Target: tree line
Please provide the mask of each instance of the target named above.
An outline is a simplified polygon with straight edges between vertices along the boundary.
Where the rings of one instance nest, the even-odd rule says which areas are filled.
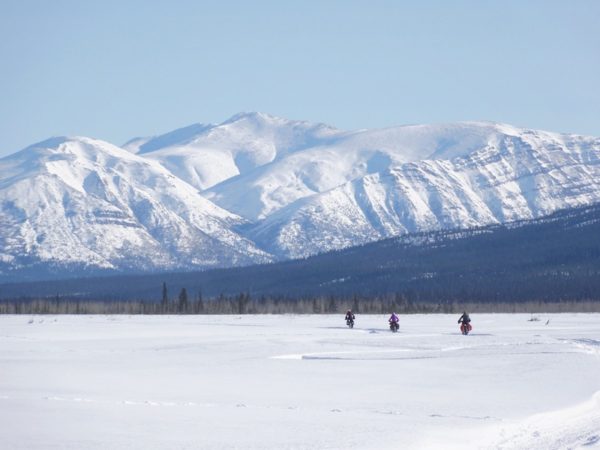
[[[281,296],[251,296],[248,292],[232,296],[220,295],[216,298],[204,299],[201,291],[190,297],[186,288],[182,288],[176,297],[170,298],[166,283],[162,284],[162,298],[160,302],[143,300],[112,301],[102,300],[81,300],[58,297],[50,298],[0,301],[0,314],[126,314],[130,315],[145,314],[151,315],[174,314],[341,314],[350,309],[357,314],[387,314],[394,312],[401,314],[458,314],[465,310],[474,313],[523,313],[600,312],[600,302],[592,300],[571,300],[551,301],[543,300],[519,302],[475,301],[423,301],[415,302],[401,293],[378,296],[363,296],[359,295],[345,296],[326,295],[297,298],[289,298]]]

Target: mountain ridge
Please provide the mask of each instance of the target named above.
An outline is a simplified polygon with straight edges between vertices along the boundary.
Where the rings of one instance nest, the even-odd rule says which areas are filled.
[[[102,141],[84,137],[55,137],[0,159],[0,280],[27,272],[35,279],[35,267],[51,264],[60,275],[62,263],[66,272],[105,270],[147,271],[223,267],[303,257],[409,233],[465,227],[474,227],[541,217],[561,209],[589,205],[600,201],[600,138],[525,129],[493,122],[464,122],[451,124],[411,125],[372,130],[343,131],[325,124],[291,120],[255,112],[238,114],[219,124],[194,124],[151,138],[135,138],[121,148]]]

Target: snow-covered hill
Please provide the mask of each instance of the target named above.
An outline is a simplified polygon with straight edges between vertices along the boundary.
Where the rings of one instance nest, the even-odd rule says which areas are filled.
[[[163,135],[151,138],[135,138],[123,146],[130,151],[160,162],[177,176],[201,190],[209,188],[238,175],[252,173],[254,169],[273,162],[299,150],[313,147],[332,140],[345,133],[326,125],[299,121],[292,121],[260,113],[241,113],[218,125],[195,124]]]
[[[5,275],[11,271],[26,272],[31,267],[47,265],[59,266],[64,265],[80,269],[148,270],[222,266],[266,261],[270,258],[249,242],[231,230],[243,222],[241,218],[220,208],[203,197],[191,186],[174,176],[156,162],[142,158],[105,142],[86,138],[55,138],[34,145],[0,161],[0,255]]]
[[[156,270],[235,265],[301,256],[346,247],[405,233],[444,228],[477,226],[538,217],[566,208],[600,202],[600,139],[524,129],[488,122],[404,126],[375,130],[342,131],[326,125],[280,118],[261,113],[241,113],[218,125],[195,124],[160,136],[133,139],[121,148],[89,138],[55,138],[0,160],[0,265],[4,275],[29,267],[37,268],[53,263],[59,272],[64,265],[121,270]]]

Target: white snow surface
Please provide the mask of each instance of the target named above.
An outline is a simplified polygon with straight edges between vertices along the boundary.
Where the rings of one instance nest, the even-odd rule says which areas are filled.
[[[393,334],[386,329],[386,315],[357,316],[355,329],[346,329],[342,316],[0,316],[0,441],[4,449],[247,449],[446,449],[450,448],[495,449],[600,449],[600,314],[539,314],[539,321],[529,321],[530,315],[472,314],[474,330],[470,336],[459,335],[455,315],[415,315],[401,317],[400,333]]]
[[[0,160],[0,268],[15,269],[32,262],[81,265],[119,269],[150,270],[228,266],[305,256],[413,232],[480,226],[541,217],[561,209],[593,204],[600,201],[600,138],[547,132],[488,122],[403,126],[372,130],[344,131],[322,124],[285,119],[257,112],[239,114],[220,124],[194,124],[160,136],[135,138],[121,148],[90,138],[56,138],[41,143]]]

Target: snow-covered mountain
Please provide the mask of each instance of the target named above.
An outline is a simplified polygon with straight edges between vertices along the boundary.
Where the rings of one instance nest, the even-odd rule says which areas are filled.
[[[41,265],[66,266],[79,269],[148,270],[222,266],[267,261],[271,258],[231,229],[243,223],[243,219],[215,205],[200,195],[195,188],[174,176],[158,163],[132,154],[108,143],[87,138],[55,138],[34,145],[0,161],[0,260],[4,266],[3,272],[24,271]]]
[[[366,175],[379,173],[408,162],[432,158],[445,158],[474,151],[486,145],[495,133],[494,128],[484,125],[464,125],[411,126],[374,130],[364,130],[340,134],[334,139],[297,152],[254,171],[211,188],[206,195],[218,204],[251,220],[263,219],[301,199],[325,192]]]
[[[292,203],[260,221],[247,231],[247,235],[267,251],[288,257],[299,257],[407,233],[448,228],[471,227],[540,217],[561,209],[591,204],[600,201],[600,139],[517,129],[503,125],[483,125],[469,124],[466,129],[478,127],[481,132],[488,131],[485,144],[476,149],[456,147],[433,152],[424,159],[387,167],[380,171],[356,178],[333,188]],[[430,129],[431,134],[438,133],[438,142],[443,142],[452,127],[441,130]]]
[[[120,270],[156,270],[237,265],[300,256],[351,246],[409,232],[484,225],[540,217],[561,209],[600,202],[600,139],[516,128],[508,125],[485,122],[406,126],[375,130],[342,131],[326,125],[283,119],[260,113],[241,113],[218,125],[195,124],[160,136],[133,139],[121,148],[89,138],[57,138],[40,143],[0,160],[0,262],[4,275],[23,267],[53,264],[59,268],[65,265]]]

